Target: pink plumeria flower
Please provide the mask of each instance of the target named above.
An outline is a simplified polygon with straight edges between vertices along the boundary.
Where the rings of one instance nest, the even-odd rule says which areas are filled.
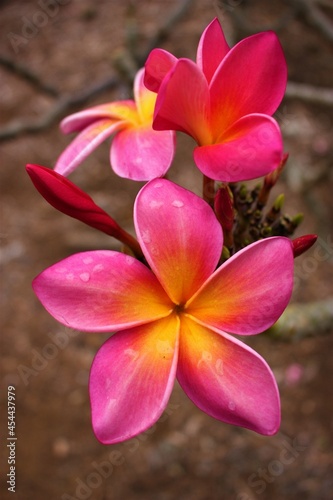
[[[280,422],[280,400],[276,382],[268,365],[257,353],[230,334],[253,335],[266,330],[279,318],[289,302],[293,280],[293,253],[291,241],[283,237],[271,237],[247,246],[218,268],[223,242],[221,227],[209,205],[194,194],[164,179],[156,179],[145,185],[139,193],[135,202],[134,217],[137,236],[150,269],[135,258],[113,251],[88,251],[71,256],[45,270],[34,280],[33,287],[42,304],[55,318],[66,326],[91,332],[117,332],[104,343],[94,359],[90,375],[90,392],[93,428],[98,439],[106,444],[119,442],[132,437],[152,426],[166,408],[176,377],[189,398],[203,411],[220,420],[270,436],[278,430]]]
[[[145,181],[165,175],[173,159],[175,146],[175,136],[173,131],[156,131],[152,129],[152,121],[156,95],[145,87],[143,83],[143,77],[144,69],[137,73],[134,84],[134,100],[119,101],[101,105],[70,115],[61,122],[61,128],[64,133],[70,133],[75,131],[80,133],[65,150],[58,159],[55,168],[58,173],[67,176],[95,149],[108,137],[115,133],[110,152],[110,160],[113,170],[121,177],[139,181]]]
[[[219,21],[215,18],[202,34],[198,48],[196,63],[188,59],[178,59],[165,50],[155,49],[150,53],[145,66],[145,84],[149,89],[158,93],[155,109],[153,126],[155,130],[176,130],[184,132],[193,137],[199,146],[194,149],[194,160],[199,169],[208,177],[219,181],[234,182],[247,180],[265,175],[279,166],[283,156],[283,147],[281,134],[278,124],[271,116],[276,110],[284,95],[287,79],[286,63],[281,46],[276,35],[270,31],[257,34],[244,39],[230,49],[226,41]]]

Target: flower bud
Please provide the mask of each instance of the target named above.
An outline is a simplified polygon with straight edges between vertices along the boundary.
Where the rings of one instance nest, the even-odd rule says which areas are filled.
[[[317,239],[317,235],[312,234],[310,235],[305,235],[292,240],[293,249],[294,257],[296,257],[300,255],[309,249],[315,243]]]
[[[228,185],[223,183],[216,194],[214,201],[214,207],[215,213],[218,219],[222,226],[223,230],[229,231],[233,228],[234,218],[234,210],[233,195]]]

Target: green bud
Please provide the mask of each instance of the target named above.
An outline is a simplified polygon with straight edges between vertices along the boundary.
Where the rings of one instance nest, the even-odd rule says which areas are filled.
[[[222,254],[222,258],[224,261],[230,258],[231,255],[229,249],[225,246],[223,246]]]
[[[274,202],[273,207],[275,211],[280,211],[282,208],[284,204],[285,199],[285,195],[284,194],[280,194],[276,199]]]
[[[300,225],[304,218],[304,214],[303,213],[299,213],[291,219],[291,221],[294,227],[298,227]]]

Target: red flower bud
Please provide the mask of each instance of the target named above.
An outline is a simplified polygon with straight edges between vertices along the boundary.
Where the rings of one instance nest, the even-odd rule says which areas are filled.
[[[61,212],[74,218],[117,239],[130,247],[138,255],[143,255],[137,241],[125,231],[102,209],[93,201],[91,197],[62,175],[49,168],[37,165],[27,164],[26,169],[35,187],[48,203]]]
[[[305,235],[297,238],[293,240],[292,241],[294,256],[295,257],[299,256],[300,255],[309,249],[315,243],[317,239],[317,235],[312,234],[310,235]]]
[[[234,218],[234,210],[233,195],[228,185],[227,184],[223,184],[218,190],[215,197],[214,202],[214,207],[215,213],[218,219],[222,226],[223,230],[229,231],[233,228]]]
[[[35,187],[48,203],[61,212],[85,223],[109,235],[114,236],[121,228],[107,213],[95,204],[91,197],[66,178],[51,169],[37,165],[27,165],[26,169]]]

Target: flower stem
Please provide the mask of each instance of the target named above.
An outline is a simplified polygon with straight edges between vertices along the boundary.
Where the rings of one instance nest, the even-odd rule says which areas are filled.
[[[130,234],[121,228],[120,229],[114,237],[115,237],[130,249],[133,253],[135,257],[141,261],[144,261],[144,256],[140,246],[137,240]]]
[[[203,199],[213,207],[215,195],[215,181],[205,175],[203,175]]]

